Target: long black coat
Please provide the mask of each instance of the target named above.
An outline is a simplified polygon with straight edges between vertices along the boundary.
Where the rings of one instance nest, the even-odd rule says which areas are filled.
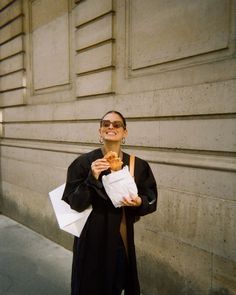
[[[112,295],[112,286],[115,279],[116,247],[120,233],[120,226],[122,209],[114,207],[104,189],[101,179],[102,174],[97,181],[91,174],[91,163],[97,159],[104,157],[100,148],[93,151],[82,155],[72,162],[68,169],[66,186],[62,199],[70,204],[71,208],[80,212],[92,204],[93,209],[82,231],[80,238],[75,237],[73,251],[72,282],[72,295]],[[142,199],[142,205],[139,207],[125,207],[127,227],[128,254],[129,258],[129,267],[125,292],[126,295],[140,295],[140,290],[137,272],[136,259],[134,241],[134,230],[133,225],[137,216],[146,215],[156,210],[157,192],[156,183],[151,170],[147,162],[137,157],[136,156],[134,175],[138,190],[138,194]],[[124,152],[123,157],[124,165],[129,165],[129,155]],[[104,174],[110,173],[107,170]]]

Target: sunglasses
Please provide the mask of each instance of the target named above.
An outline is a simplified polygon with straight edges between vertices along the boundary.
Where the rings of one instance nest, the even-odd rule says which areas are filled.
[[[106,127],[106,128],[110,127],[111,123],[114,128],[119,128],[123,127],[124,129],[124,124],[120,121],[113,121],[113,122],[109,120],[102,120],[101,123],[101,127]]]

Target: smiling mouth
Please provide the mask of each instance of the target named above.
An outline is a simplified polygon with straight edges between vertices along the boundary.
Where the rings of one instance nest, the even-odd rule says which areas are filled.
[[[116,133],[114,132],[106,132],[107,135],[116,135]]]

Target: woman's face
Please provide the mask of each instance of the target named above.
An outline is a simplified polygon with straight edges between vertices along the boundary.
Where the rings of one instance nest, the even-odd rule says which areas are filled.
[[[127,131],[124,127],[122,119],[118,114],[114,113],[109,113],[103,118],[102,123],[103,121],[102,125],[99,130],[101,136],[104,141],[116,141],[120,142],[122,139],[123,138],[127,136]],[[112,124],[113,122],[113,126]]]

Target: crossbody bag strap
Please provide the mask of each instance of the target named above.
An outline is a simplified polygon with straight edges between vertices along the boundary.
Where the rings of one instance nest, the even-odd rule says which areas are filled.
[[[129,169],[130,171],[131,176],[134,177],[134,173],[135,161],[135,156],[134,155],[130,155]]]

